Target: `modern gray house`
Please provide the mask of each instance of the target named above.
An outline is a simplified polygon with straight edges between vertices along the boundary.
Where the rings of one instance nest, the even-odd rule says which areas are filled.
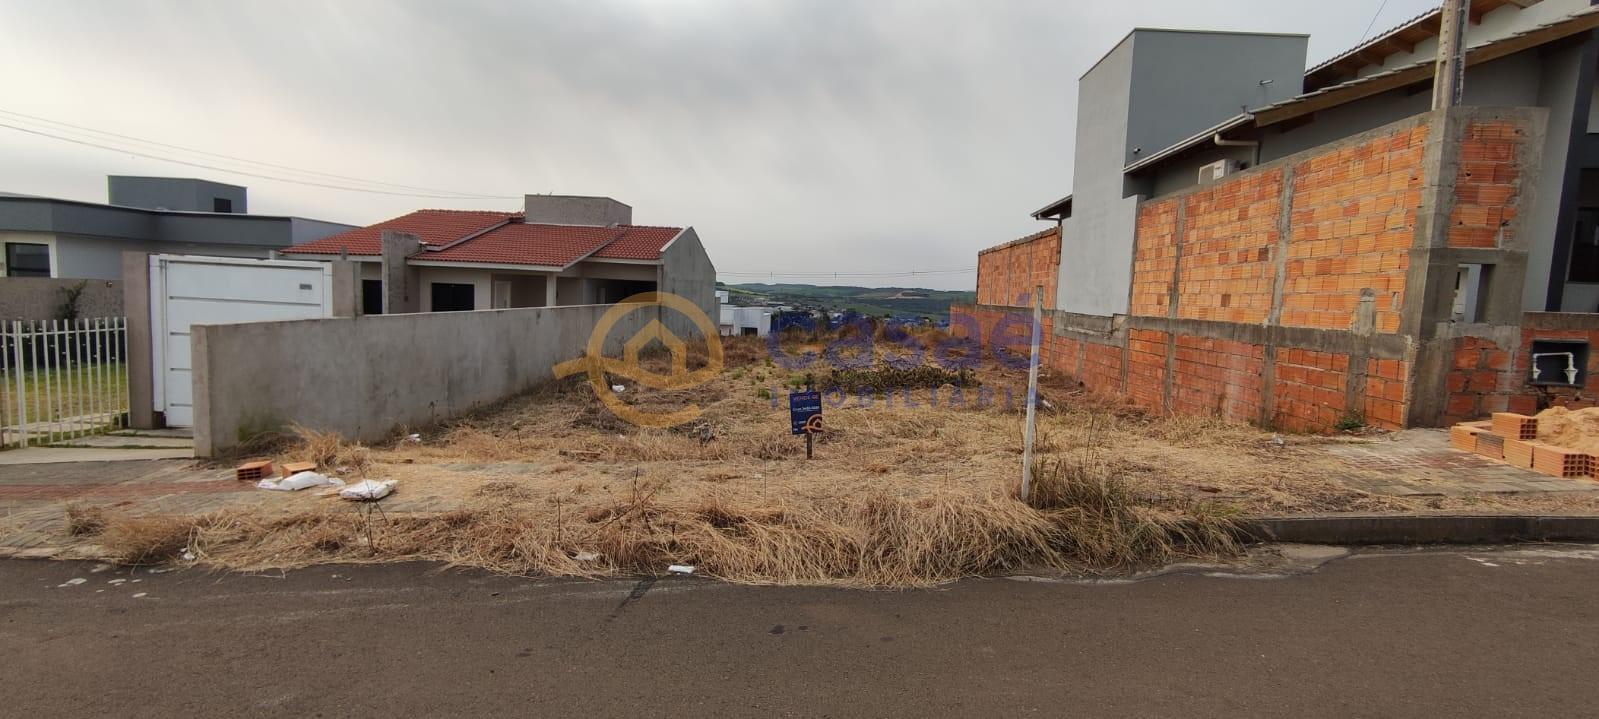
[[[1140,201],[1165,197],[1429,111],[1441,15],[1434,9],[1306,70],[1306,36],[1153,29],[1134,29],[1081,78],[1072,193],[1034,212],[1035,219],[1058,222],[1063,234],[1056,307],[1069,312],[1108,316],[1127,313],[1137,207]],[[1599,95],[1594,82],[1599,59],[1599,9],[1587,0],[1468,0],[1463,105],[1470,107],[1529,107],[1549,110],[1537,177],[1520,180],[1534,203],[1524,221],[1529,242],[1524,286],[1516,288],[1522,311],[1597,312],[1599,307]]]
[[[108,180],[108,202],[98,203],[0,192],[0,242],[5,250],[0,260],[0,276],[116,280],[122,277],[122,253],[128,251],[268,259],[273,251],[353,229],[352,225],[296,217],[247,214],[247,188],[188,178],[112,176]]]

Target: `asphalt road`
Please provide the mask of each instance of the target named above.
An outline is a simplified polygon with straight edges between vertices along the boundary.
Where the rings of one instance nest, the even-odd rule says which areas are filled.
[[[983,579],[926,591],[865,592],[821,589],[736,587],[699,579],[669,578],[652,584],[526,580],[414,565],[315,568],[272,577],[106,570],[75,563],[0,561],[0,716],[42,716],[688,716],[1593,716],[1599,706],[1599,546],[1500,550],[1356,553],[1299,576],[1228,578],[1188,573],[1117,585]]]

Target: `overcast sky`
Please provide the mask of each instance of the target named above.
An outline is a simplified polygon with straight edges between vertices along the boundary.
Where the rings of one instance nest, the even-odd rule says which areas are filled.
[[[0,128],[0,190],[103,202],[106,174],[195,176],[249,186],[251,211],[368,224],[423,207],[518,209],[522,193],[604,194],[633,205],[635,223],[696,226],[725,282],[770,281],[749,272],[775,272],[777,281],[972,288],[974,273],[920,277],[783,277],[784,272],[897,272],[975,267],[976,250],[1044,228],[1028,212],[1070,191],[1077,78],[1134,26],[1310,33],[1311,64],[1356,44],[1383,0],[936,1],[928,0],[525,0],[521,2],[104,2],[0,0],[0,112],[23,113],[118,134],[289,167],[395,184],[518,199],[443,199],[351,192],[178,165]],[[357,183],[138,144],[142,152],[327,184]],[[1377,33],[1432,6],[1428,0],[1387,0],[1372,30]],[[0,122],[131,149],[135,143],[0,114]]]

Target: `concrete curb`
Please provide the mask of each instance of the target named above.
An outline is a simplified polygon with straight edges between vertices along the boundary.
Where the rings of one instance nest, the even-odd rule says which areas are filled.
[[[1599,542],[1599,516],[1501,515],[1326,515],[1309,517],[1257,518],[1242,521],[1242,529],[1249,538],[1259,541],[1341,545],[1403,544],[1490,544],[1532,541],[1576,541]]]

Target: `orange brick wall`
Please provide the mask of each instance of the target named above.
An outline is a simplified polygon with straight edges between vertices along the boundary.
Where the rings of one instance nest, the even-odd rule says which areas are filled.
[[[1524,140],[1525,131],[1513,123],[1506,121],[1475,121],[1468,124],[1460,148],[1460,164],[1456,180],[1456,203],[1450,215],[1447,243],[1450,247],[1475,248],[1494,248],[1499,246],[1499,233],[1504,223],[1515,217],[1514,204],[1519,193],[1519,168],[1516,162],[1517,145]]]
[[[1044,289],[1044,306],[1053,310],[1060,255],[1060,235],[1057,227],[1034,235],[980,252],[978,258],[977,303],[1002,306],[1031,306],[1031,296],[1035,288],[1041,285]]]
[[[1593,406],[1599,395],[1599,327],[1589,328],[1544,329],[1534,325],[1521,327],[1520,347],[1502,347],[1490,339],[1473,337],[1455,338],[1450,372],[1446,376],[1447,403],[1445,409],[1445,421],[1452,422],[1476,420],[1499,411],[1533,414],[1548,406],[1564,406],[1574,408]],[[1580,388],[1546,387],[1540,390],[1529,384],[1533,340],[1578,340],[1588,342],[1590,349],[1585,385]]]
[[[1298,349],[1279,348],[1275,362],[1274,415],[1276,425],[1290,431],[1307,431],[1324,430],[1335,425],[1346,414],[1345,385],[1349,364],[1349,355]]]
[[[1163,391],[1166,373],[1167,348],[1168,334],[1160,331],[1134,329],[1129,331],[1128,340],[1127,393],[1135,404],[1157,412],[1165,410]]]
[[[1266,320],[1271,308],[1275,272],[1272,257],[1278,243],[1283,172],[1279,168],[1263,172],[1248,173],[1186,195],[1178,283],[1178,316],[1182,318],[1226,321],[1258,324]]]
[[[1118,346],[1088,343],[1083,346],[1083,369],[1079,378],[1088,390],[1105,394],[1120,394],[1124,388],[1121,378],[1121,362],[1122,348]]]
[[[1497,248],[1521,198],[1519,151],[1528,138],[1524,118],[1511,112],[1468,115],[1462,124],[1429,114],[1294,157],[1288,161],[1235,174],[1208,186],[1142,202],[1137,209],[1129,314],[1125,336],[1102,339],[1088,335],[1047,338],[1046,365],[1072,374],[1092,391],[1121,395],[1151,410],[1261,421],[1292,431],[1326,431],[1348,418],[1387,428],[1405,427],[1411,411],[1435,418],[1433,394],[1418,404],[1410,364],[1396,357],[1394,337],[1377,337],[1384,360],[1305,348],[1343,347],[1331,333],[1353,330],[1366,294],[1377,334],[1399,334],[1410,251],[1416,243],[1424,186],[1436,182],[1455,185],[1447,227],[1439,228],[1450,247]],[[1462,420],[1505,408],[1524,411],[1535,402],[1521,377],[1529,348],[1500,348],[1462,340],[1454,373],[1448,376],[1448,415]],[[1012,306],[1042,277],[1052,304],[1061,244],[1058,235],[1011,243],[979,255],[979,303]],[[1455,178],[1429,178],[1424,163],[1429,134],[1447,127],[1460,134],[1460,166]],[[1167,323],[1166,318],[1262,327],[1274,319],[1288,331],[1268,333],[1222,325]],[[1599,382],[1599,330],[1586,334],[1595,345],[1591,385]],[[1279,336],[1275,349],[1249,343]],[[1274,384],[1264,387],[1268,355]],[[1280,305],[1272,307],[1274,290],[1281,286]]]
[[[1281,317],[1283,326],[1331,329],[1351,329],[1362,288],[1371,288],[1376,294],[1376,329],[1389,334],[1398,331],[1409,248],[1413,245],[1424,177],[1422,155],[1429,128],[1426,124],[1387,132],[1373,139],[1320,154],[1294,165],[1290,236]]]
[[[1178,335],[1174,365],[1172,410],[1181,414],[1220,416],[1239,421],[1259,421],[1260,413],[1265,352],[1263,346],[1227,340]]]
[[[1365,389],[1362,408],[1364,420],[1369,424],[1390,429],[1398,429],[1405,426],[1405,412],[1410,400],[1406,392],[1409,362],[1396,359],[1368,359],[1366,366]]]
[[[1137,214],[1130,315],[1167,317],[1169,297],[1176,261],[1176,227],[1178,199],[1148,202],[1141,205]]]

